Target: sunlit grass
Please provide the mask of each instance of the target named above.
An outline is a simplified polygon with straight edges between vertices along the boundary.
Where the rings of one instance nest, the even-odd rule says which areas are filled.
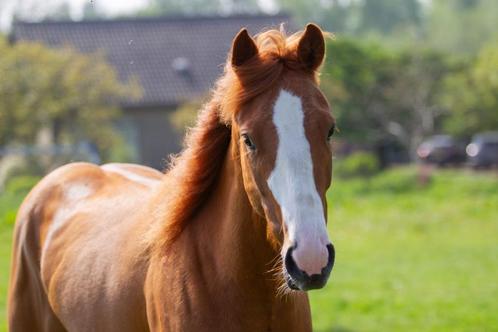
[[[316,331],[485,331],[498,330],[498,240],[498,177],[451,171],[438,172],[426,187],[418,187],[415,169],[403,169],[388,172],[374,178],[369,182],[337,180],[333,189],[329,193],[329,229],[337,251],[336,264],[329,285],[323,290],[311,293],[314,326]]]

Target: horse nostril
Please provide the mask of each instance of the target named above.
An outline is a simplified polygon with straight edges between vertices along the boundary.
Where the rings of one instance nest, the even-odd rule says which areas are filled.
[[[290,247],[287,251],[285,259],[285,265],[286,269],[289,274],[294,275],[303,274],[304,272],[299,269],[296,264],[292,256],[292,252],[294,251],[297,246],[297,245]]]
[[[330,243],[327,245],[328,255],[328,259],[327,266],[323,269],[326,270],[328,269],[328,273],[330,273],[335,261],[335,250],[334,246]],[[323,270],[322,273],[324,272]]]

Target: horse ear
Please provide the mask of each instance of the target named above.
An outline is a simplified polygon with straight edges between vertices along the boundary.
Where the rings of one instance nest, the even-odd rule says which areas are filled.
[[[306,26],[305,30],[299,41],[297,51],[299,61],[305,65],[305,67],[311,70],[316,70],[322,63],[324,58],[325,52],[325,42],[323,34],[321,29],[316,25],[311,23]]]
[[[232,51],[231,60],[232,66],[236,67],[240,66],[244,63],[258,54],[258,49],[254,41],[248,33],[247,29],[243,28],[239,32],[234,39],[232,45]]]

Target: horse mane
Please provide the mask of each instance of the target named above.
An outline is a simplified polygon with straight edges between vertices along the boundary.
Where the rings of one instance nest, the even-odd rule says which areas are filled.
[[[266,91],[277,83],[285,70],[294,71],[299,71],[317,81],[319,75],[314,71],[310,71],[298,61],[297,50],[298,42],[303,30],[288,37],[282,28],[278,30],[269,30],[256,35],[255,40],[259,54],[235,69],[231,64],[229,56],[225,66],[224,73],[216,84],[210,101],[200,110],[196,125],[187,131],[183,150],[179,155],[172,157],[170,165],[166,172],[165,178],[159,197],[169,196],[166,202],[159,203],[160,231],[154,233],[160,238],[153,241],[161,247],[170,243],[181,233],[187,223],[195,214],[203,204],[215,185],[227,153],[231,137],[231,121],[235,112],[245,103]]]

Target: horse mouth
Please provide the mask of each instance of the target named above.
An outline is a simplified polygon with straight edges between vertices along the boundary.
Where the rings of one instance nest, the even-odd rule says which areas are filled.
[[[291,290],[298,291],[306,291],[323,288],[327,283],[328,279],[328,275],[324,276],[319,274],[315,274],[310,276],[304,281],[295,280],[290,274],[286,272],[284,276],[287,285]]]

